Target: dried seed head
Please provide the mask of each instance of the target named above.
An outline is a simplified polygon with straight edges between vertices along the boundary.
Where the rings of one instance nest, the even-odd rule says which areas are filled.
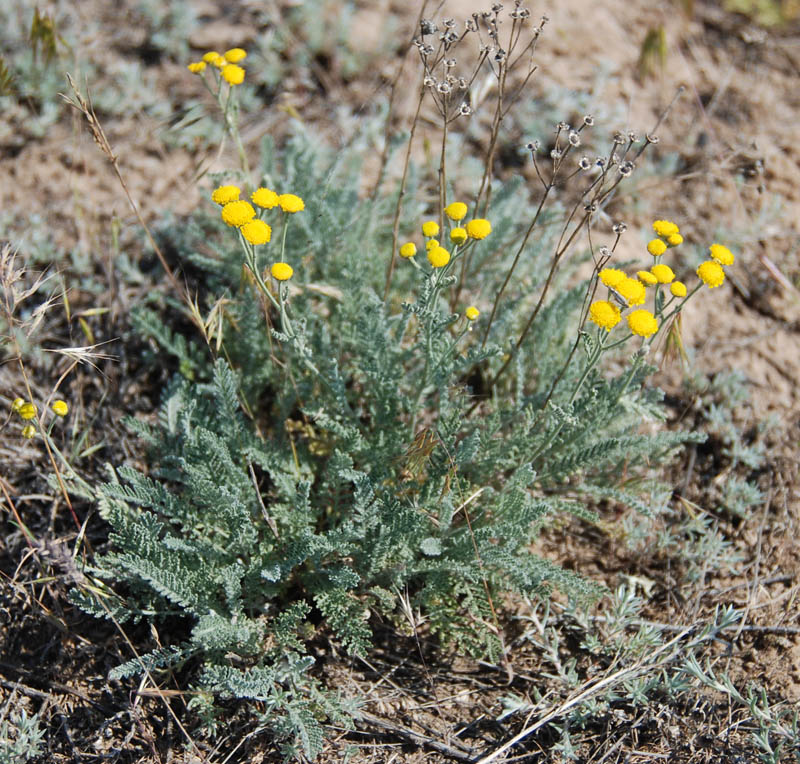
[[[551,150],[550,155],[553,160],[557,160],[561,158],[562,154],[561,150],[556,149],[552,149],[554,150]]]
[[[606,258],[607,258],[611,257],[611,253],[608,247],[604,245],[603,245],[598,248],[598,251],[601,257]]]
[[[590,213],[595,213],[597,210],[597,206],[596,202],[591,202],[584,205],[584,210]]]
[[[647,134],[646,133],[645,139],[648,143],[653,144],[657,144],[660,140],[658,136]]]
[[[579,166],[581,170],[587,170],[591,167],[591,163],[587,156],[583,156],[579,162]]]
[[[452,88],[449,83],[445,82],[440,82],[436,87],[438,93],[446,95],[450,93]]]
[[[460,107],[459,114],[462,116],[469,116],[472,112],[471,107],[466,103],[462,103]]]
[[[540,146],[540,142],[536,139],[535,141],[527,143],[526,148],[530,151],[534,152],[538,150]]]
[[[500,13],[503,9],[503,5],[500,3],[496,3],[492,5],[492,11],[496,13]]]
[[[590,126],[594,125],[594,119],[592,115],[585,115],[583,118],[583,122],[585,126]]]
[[[467,80],[463,77],[459,77],[457,81],[458,88],[461,90],[465,90],[469,87],[468,86]]]
[[[442,22],[445,28],[449,29],[453,29],[456,27],[456,23],[454,19],[452,18],[446,18]]]
[[[424,44],[420,49],[421,54],[425,57],[433,55],[434,51],[434,47],[429,44]]]
[[[452,87],[453,86],[457,83],[457,79],[454,75],[448,74],[445,79],[448,84]]]
[[[458,41],[459,37],[455,32],[449,30],[439,38],[448,46]]]
[[[632,143],[636,143],[639,139],[639,138],[637,133],[633,131],[629,131],[627,134],[628,140]]]
[[[446,68],[452,68],[456,66],[457,62],[455,58],[449,58],[444,61],[444,64]]]
[[[558,131],[566,131],[570,130],[570,126],[567,122],[562,121],[557,124]]]
[[[501,62],[505,59],[506,55],[506,51],[504,49],[500,48],[495,55],[494,58],[496,62]]]
[[[469,32],[473,32],[477,31],[477,26],[476,22],[472,19],[467,19],[465,22],[465,29]]]
[[[568,142],[574,147],[580,146],[581,141],[579,135],[575,130],[571,130],[568,137]]]
[[[624,177],[630,176],[633,171],[634,167],[633,162],[629,161],[625,161],[620,165],[619,170],[620,174]]]
[[[626,141],[625,135],[622,132],[618,131],[614,135],[613,142],[620,145],[624,144]]]
[[[432,20],[426,19],[421,19],[421,31],[423,36],[429,34],[434,34],[438,31],[438,27]]]
[[[615,223],[612,229],[615,234],[619,236],[625,233],[627,229],[627,225],[623,222],[619,222]]]
[[[526,8],[524,8],[519,11],[519,15],[521,19],[526,19],[530,17],[530,10]]]
[[[595,161],[595,165],[601,168],[605,167],[606,161],[604,157],[596,157]]]
[[[429,76],[426,76],[423,81],[424,86],[427,87],[434,87],[436,83],[436,81],[433,77]]]

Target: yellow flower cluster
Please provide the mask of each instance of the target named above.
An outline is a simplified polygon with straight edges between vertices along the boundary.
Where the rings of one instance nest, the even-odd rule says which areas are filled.
[[[28,423],[23,428],[21,432],[22,436],[28,439],[34,438],[36,431],[36,427],[32,420],[36,418],[39,410],[35,404],[18,397],[12,402],[11,406],[12,412],[18,415],[20,419]],[[65,417],[69,410],[68,404],[64,401],[59,399],[53,402],[51,407],[54,414],[60,417]]]
[[[200,61],[190,63],[187,68],[194,74],[203,74],[210,64],[230,86],[239,85],[245,80],[245,70],[237,64],[247,56],[247,52],[240,48],[232,48],[223,54],[213,51],[206,52]]]

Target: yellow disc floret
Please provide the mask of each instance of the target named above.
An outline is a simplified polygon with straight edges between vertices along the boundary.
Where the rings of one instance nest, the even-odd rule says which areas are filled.
[[[191,62],[187,67],[190,72],[196,74],[201,73],[205,70],[207,65],[205,61]]]
[[[245,75],[245,70],[241,67],[235,64],[228,64],[222,67],[222,77],[231,85],[239,85],[244,81]]]
[[[674,247],[680,245],[684,240],[682,235],[678,233],[670,235],[666,238],[667,242],[670,247]]]
[[[55,400],[52,405],[52,409],[55,414],[60,417],[66,416],[69,410],[68,404],[63,400]]]
[[[466,224],[465,228],[469,237],[478,240],[486,238],[492,231],[490,221],[483,219],[473,219]]]
[[[723,266],[729,266],[733,264],[735,259],[733,254],[726,246],[719,244],[712,244],[710,247],[710,254],[713,260]]]
[[[264,187],[260,187],[251,194],[251,199],[254,204],[265,209],[271,209],[279,205],[279,195],[274,191]]]
[[[203,55],[202,59],[204,62],[214,64],[218,59],[222,58],[218,52],[214,51],[209,51]]]
[[[241,48],[232,48],[224,53],[224,57],[230,64],[235,64],[244,59],[247,55],[246,51]]]
[[[466,309],[465,314],[466,318],[470,321],[476,320],[480,315],[480,311],[474,306],[470,306]]]
[[[285,281],[291,278],[293,274],[293,268],[288,264],[281,262],[277,262],[272,265],[270,269],[271,274],[277,281]]]
[[[21,408],[25,403],[25,399],[18,397],[12,403],[11,408],[14,413],[19,413]]]
[[[431,265],[435,268],[440,268],[446,266],[450,260],[450,254],[448,250],[440,246],[437,246],[430,249],[427,254],[428,259]]]
[[[626,276],[615,288],[618,293],[626,300],[629,306],[634,306],[643,304],[646,299],[646,290],[644,285],[638,280]]]
[[[22,429],[21,433],[24,438],[30,439],[34,437],[36,433],[36,428],[33,424],[29,424]]]
[[[224,205],[221,212],[221,217],[226,224],[233,227],[240,227],[251,221],[255,216],[255,210],[249,202],[245,201],[234,201]]]
[[[439,240],[434,238],[435,239],[430,239],[426,244],[426,250],[430,250],[435,247],[439,246],[440,244]]]
[[[679,281],[673,281],[670,286],[670,291],[672,295],[676,297],[681,298],[685,297],[687,293],[687,289],[684,283]]]
[[[656,220],[653,224],[653,228],[656,234],[661,237],[666,238],[674,234],[679,234],[679,227],[674,222],[666,220]]]
[[[429,237],[434,237],[438,235],[440,229],[438,224],[434,221],[427,221],[422,224],[422,232],[424,236]]]
[[[407,242],[400,247],[399,252],[400,256],[406,258],[410,258],[415,256],[417,252],[416,245],[412,242]]]
[[[224,205],[238,200],[241,192],[239,187],[232,185],[225,185],[217,187],[212,193],[211,196],[212,201],[220,205]]]
[[[598,276],[601,282],[606,286],[611,288],[615,287],[627,277],[627,276],[623,270],[614,268],[604,268],[599,272]]]
[[[658,323],[653,314],[649,311],[645,309],[638,309],[627,316],[628,326],[633,333],[639,336],[648,337],[654,334],[658,331]]]
[[[454,244],[461,245],[467,240],[468,236],[466,229],[460,227],[456,227],[451,230],[450,235],[450,239]]]
[[[295,213],[304,210],[305,208],[304,202],[302,198],[293,194],[281,194],[278,199],[278,202],[282,210],[287,213]]]
[[[25,402],[18,408],[18,413],[23,420],[31,420],[36,416],[37,412],[37,408],[34,403],[29,402]]]
[[[671,268],[664,264],[657,264],[651,267],[651,273],[655,276],[659,283],[666,284],[671,282],[675,279],[675,275]]]
[[[467,215],[467,205],[462,202],[453,202],[443,209],[445,213],[452,221],[460,221]]]
[[[264,244],[270,241],[272,229],[268,224],[259,219],[255,219],[242,226],[240,230],[243,236],[248,242],[254,245],[259,245]]]
[[[648,271],[638,271],[637,276],[640,281],[646,285],[652,286],[658,283],[657,277],[652,273]]]
[[[719,286],[724,282],[725,276],[723,269],[717,262],[711,260],[703,262],[699,265],[696,272],[700,279],[710,288],[714,288]]]
[[[660,239],[653,239],[648,243],[647,248],[648,252],[655,257],[657,257],[664,254],[667,249],[667,245]]]
[[[603,300],[592,302],[589,312],[589,317],[596,325],[609,331],[621,321],[621,313],[619,308],[611,302]]]

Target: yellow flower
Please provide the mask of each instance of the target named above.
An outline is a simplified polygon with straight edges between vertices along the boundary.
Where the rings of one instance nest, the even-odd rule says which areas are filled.
[[[726,266],[731,266],[734,262],[734,255],[728,248],[720,244],[712,244],[709,249],[712,259],[721,265]]]
[[[470,237],[477,240],[481,240],[487,237],[491,232],[491,225],[489,221],[485,219],[473,219],[467,223],[465,227],[467,232]]]
[[[454,244],[461,245],[467,240],[468,236],[467,232],[464,228],[460,227],[456,227],[451,230],[450,235],[450,239]]]
[[[239,85],[244,81],[245,75],[245,70],[241,67],[235,64],[228,64],[222,67],[222,77],[231,85]]]
[[[24,399],[17,397],[12,403],[11,409],[15,413],[19,413],[20,409],[25,403]]]
[[[638,271],[637,276],[642,283],[652,286],[658,283],[657,277],[652,273],[648,271]]]
[[[668,243],[670,247],[674,247],[680,245],[684,240],[682,235],[678,233],[670,235],[666,237]]]
[[[609,331],[621,321],[621,313],[619,308],[615,305],[608,301],[600,300],[592,303],[590,307],[589,316],[592,321],[600,327]]]
[[[235,64],[244,59],[247,55],[246,51],[240,48],[232,48],[224,53],[224,57],[230,64]]]
[[[629,306],[641,305],[646,301],[646,291],[645,287],[640,281],[626,276],[615,288],[618,293],[627,301]]]
[[[224,185],[215,189],[212,193],[211,197],[212,201],[220,205],[224,205],[238,200],[241,192],[239,187],[232,185]]]
[[[195,62],[188,64],[188,70],[192,73],[201,73],[205,70],[207,65],[205,61],[198,61],[200,62]]]
[[[679,227],[674,222],[666,220],[656,220],[653,224],[653,228],[656,234],[661,237],[666,238],[675,234],[679,234]]]
[[[428,221],[422,224],[422,232],[424,236],[429,237],[434,237],[438,235],[440,229],[438,224],[434,221]]]
[[[409,242],[402,245],[399,250],[400,257],[409,258],[416,256],[417,250],[416,246],[413,242]]]
[[[278,202],[282,210],[287,213],[295,213],[304,210],[305,207],[303,199],[296,195],[292,194],[281,194],[278,199]]]
[[[22,429],[21,433],[24,438],[30,439],[34,437],[36,433],[36,429],[33,424],[29,424]]]
[[[711,260],[703,262],[699,265],[696,272],[700,279],[710,288],[714,288],[721,285],[724,282],[725,276],[723,269],[717,262]]]
[[[627,320],[629,327],[634,334],[644,337],[648,337],[654,334],[658,331],[658,322],[650,311],[644,309],[640,309],[633,312],[627,316]]]
[[[221,58],[220,54],[215,51],[210,51],[204,54],[202,58],[203,62],[210,63],[214,63]]]
[[[265,209],[271,209],[279,205],[279,195],[274,191],[264,187],[260,187],[250,195],[253,203]]]
[[[601,282],[606,286],[611,288],[615,287],[628,276],[622,270],[614,268],[604,268],[599,272],[598,276]]]
[[[444,209],[445,214],[453,221],[460,221],[467,215],[467,205],[461,202],[453,202]]]
[[[66,416],[69,410],[68,404],[62,400],[55,400],[52,405],[52,409],[55,414],[60,417]]]
[[[19,407],[18,412],[17,412],[23,420],[31,420],[36,416],[37,412],[37,408],[34,403],[26,402]]]
[[[234,201],[223,205],[221,213],[221,217],[226,224],[233,227],[240,227],[244,225],[254,218],[256,213],[254,209],[250,203],[245,201]]]
[[[674,297],[682,298],[685,297],[687,293],[687,289],[684,283],[677,281],[673,281],[670,286],[670,291]]]
[[[272,265],[270,269],[271,274],[277,281],[285,281],[291,278],[293,274],[293,270],[291,266],[285,263],[277,262]]]
[[[259,245],[264,244],[270,241],[272,229],[268,224],[258,219],[254,219],[240,228],[242,234],[247,241],[254,245]]]
[[[667,246],[662,240],[658,239],[653,239],[648,243],[647,248],[648,252],[655,257],[662,255],[667,250]]]
[[[480,311],[474,306],[470,306],[466,309],[465,314],[466,318],[470,321],[476,320],[480,315]]]
[[[666,284],[671,282],[675,279],[675,275],[671,268],[664,264],[657,264],[651,267],[651,273],[655,276],[659,283]]]
[[[435,268],[440,268],[446,266],[450,260],[450,252],[441,246],[437,246],[430,249],[427,254],[428,259],[431,265]]]
[[[431,249],[440,245],[440,243],[438,239],[430,239],[426,244],[426,250],[430,251]]]

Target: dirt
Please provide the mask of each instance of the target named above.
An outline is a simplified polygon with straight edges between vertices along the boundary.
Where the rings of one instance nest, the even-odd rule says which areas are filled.
[[[797,20],[768,30],[711,2],[694,2],[691,14],[671,2],[562,0],[531,9],[550,16],[536,54],[540,66],[525,97],[540,97],[556,88],[592,93],[591,103],[625,121],[602,128],[649,131],[680,89],[684,89],[657,132],[660,140],[643,164],[678,155],[674,172],[642,180],[614,209],[624,211],[629,231],[619,248],[620,259],[641,259],[645,229],[655,217],[679,221],[686,240],[675,269],[690,273],[712,241],[725,242],[737,256],[727,284],[690,303],[683,315],[683,334],[693,370],[705,376],[740,368],[750,382],[751,400],[736,413],[743,427],[758,428],[770,414],[776,419],[767,437],[769,463],[756,477],[767,499],[752,517],[736,522],[702,507],[731,475],[687,454],[676,468],[683,497],[713,519],[742,561],[733,572],[713,571],[693,588],[690,600],[673,585],[681,577],[668,560],[620,549],[611,517],[597,529],[576,521],[552,530],[541,540],[540,551],[613,587],[625,580],[655,582],[642,617],[682,625],[728,602],[746,610],[745,629],[715,657],[737,680],[764,682],[775,703],[800,703],[800,481],[797,474],[800,437],[800,147],[796,128],[800,112],[800,27]],[[127,654],[115,633],[76,613],[63,598],[71,573],[58,539],[74,538],[63,502],[44,500],[31,466],[45,455],[4,442],[1,478],[15,506],[49,548],[29,549],[11,523],[2,553],[0,695],[49,719],[53,761],[192,761],[162,701],[106,679],[108,670]],[[369,712],[392,728],[360,723],[356,734],[333,734],[326,761],[341,761],[348,745],[357,749],[350,762],[451,761],[429,741],[442,741],[453,750],[485,751],[519,731],[524,717],[496,721],[503,695],[528,696],[548,666],[528,641],[515,643],[511,684],[503,669],[455,658],[431,644],[388,631],[368,662],[329,661],[324,669],[343,689],[370,697]],[[1,236],[19,243],[22,256],[37,238],[27,216],[36,213],[55,247],[98,263],[94,277],[105,290],[71,289],[72,311],[109,308],[109,313],[85,318],[93,340],[110,340],[126,331],[124,305],[142,295],[113,276],[119,251],[147,262],[135,218],[113,171],[75,114],[65,109],[42,136],[32,135],[16,111],[0,141],[0,208],[10,221]],[[401,59],[394,52],[409,38],[417,13],[402,2],[360,1],[347,27],[367,63],[353,75],[335,45],[325,44],[306,71],[290,71],[243,122],[245,140],[254,153],[263,134],[286,135],[294,114],[332,141],[342,140],[347,123],[385,97]],[[666,702],[612,716],[585,741],[579,761],[634,761],[755,761],[756,753],[722,696],[703,695],[692,708]],[[166,210],[185,216],[202,200],[197,175],[234,165],[230,147],[175,147],[162,140],[170,118],[135,106],[99,115],[132,196],[147,221],[157,222]],[[114,7],[88,0],[79,4],[44,3],[79,44],[69,55],[94,60],[98,78],[88,84],[96,93],[113,81],[118,64],[137,62],[174,114],[202,93],[179,56],[147,57],[141,14],[133,0]],[[69,382],[82,396],[83,422],[89,422],[99,408],[150,411],[163,379],[138,376],[138,368],[124,367]],[[254,46],[258,34],[275,34],[275,25],[256,31],[254,3],[218,4],[210,1],[191,4],[200,21],[188,34],[195,54],[211,47]],[[242,749],[228,740],[205,752],[211,761],[275,761],[275,750],[239,709]],[[656,380],[673,399],[674,421],[690,425],[694,410],[681,385],[683,370],[656,353],[664,368]],[[400,79],[393,120],[403,127],[414,107],[416,61],[410,55]],[[643,75],[639,56],[647,31],[661,27],[666,39],[665,59]],[[545,734],[537,736],[519,760],[560,760],[547,746],[556,742]],[[52,326],[52,335],[86,345],[87,333],[63,317]],[[472,0],[449,0],[440,14],[462,19],[478,7]],[[0,366],[1,389],[19,386],[11,363]],[[131,459],[140,454],[111,421],[106,423]],[[267,5],[275,23],[302,0]],[[287,56],[303,45],[302,30],[288,30]],[[325,3],[326,23],[335,24],[339,8]],[[179,701],[180,676],[171,687]]]

